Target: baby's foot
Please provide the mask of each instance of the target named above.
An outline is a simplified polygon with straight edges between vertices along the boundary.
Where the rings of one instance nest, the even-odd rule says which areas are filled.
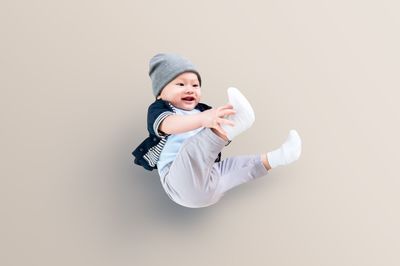
[[[296,130],[291,130],[286,141],[282,145],[280,148],[268,153],[267,152],[267,157],[269,164],[272,168],[282,165],[286,165],[291,163],[295,161],[300,157],[301,153],[302,144],[301,139],[299,135]]]
[[[238,89],[231,87],[227,90],[229,102],[233,107],[236,112],[234,115],[230,115],[225,118],[234,122],[235,126],[226,125],[222,125],[222,127],[225,131],[229,140],[231,140],[235,137],[251,127],[255,120],[255,115],[253,110],[250,104],[246,98],[242,95]]]

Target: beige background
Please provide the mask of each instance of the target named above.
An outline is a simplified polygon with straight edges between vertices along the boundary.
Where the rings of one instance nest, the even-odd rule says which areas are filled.
[[[400,43],[400,4],[396,1],[311,1],[88,1],[4,1],[0,3],[1,173],[0,265],[275,265],[400,265],[399,153],[400,119],[399,97]],[[146,109],[153,99],[147,74],[149,58],[158,52],[177,52],[189,58],[197,65],[203,76],[203,101],[215,106],[225,104],[227,86],[236,86],[244,92],[256,110],[256,124],[224,150],[224,156],[264,152],[277,147],[291,128],[296,128],[304,140],[303,155],[297,163],[274,171],[268,176],[233,190],[216,205],[203,209],[186,209],[171,202],[163,191],[156,172],[148,172],[133,164],[131,152],[146,135]]]

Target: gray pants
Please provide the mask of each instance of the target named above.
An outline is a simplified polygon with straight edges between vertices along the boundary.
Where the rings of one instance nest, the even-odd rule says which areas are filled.
[[[169,165],[165,167],[160,175],[162,185],[169,197],[175,202],[183,206],[193,208],[205,207],[214,204],[223,196],[225,192],[239,185],[259,177],[266,175],[267,171],[261,160],[260,155],[240,156],[231,157],[215,163],[218,154],[227,143],[208,128],[205,128],[196,135],[188,139],[183,143],[175,160]]]

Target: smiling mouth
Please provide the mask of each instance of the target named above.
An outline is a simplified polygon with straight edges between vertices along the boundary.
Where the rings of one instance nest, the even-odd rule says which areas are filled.
[[[195,98],[190,96],[182,98],[183,101],[191,102],[195,100]]]

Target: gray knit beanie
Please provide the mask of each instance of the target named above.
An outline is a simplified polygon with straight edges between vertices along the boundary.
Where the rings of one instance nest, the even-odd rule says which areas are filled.
[[[149,69],[149,75],[152,81],[152,87],[154,96],[157,97],[161,91],[168,83],[174,79],[179,75],[185,72],[192,72],[196,74],[201,85],[201,79],[200,75],[193,64],[188,60],[177,54],[169,53],[161,53],[156,55],[150,60]]]

